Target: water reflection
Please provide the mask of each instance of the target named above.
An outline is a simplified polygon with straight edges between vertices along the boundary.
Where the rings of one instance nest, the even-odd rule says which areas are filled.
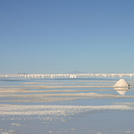
[[[118,88],[113,88],[121,95],[125,95],[125,93],[131,88],[127,87],[122,88],[124,87],[120,88],[122,87],[120,87]]]

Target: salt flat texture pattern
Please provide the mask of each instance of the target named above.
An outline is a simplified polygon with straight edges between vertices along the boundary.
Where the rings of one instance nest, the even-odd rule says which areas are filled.
[[[9,77],[0,78],[0,133],[10,133],[14,134],[19,133],[23,134],[28,133],[36,134],[38,133],[43,134],[47,134],[51,133],[56,134],[62,134],[66,133],[71,134],[73,133],[78,134],[84,133],[85,134],[93,133],[91,134],[106,133],[130,133],[134,132],[133,123],[133,119],[129,116],[133,117],[134,109],[134,104],[132,103],[134,98],[134,83],[133,79],[127,79],[131,86],[131,88],[125,87],[116,87],[112,86],[119,80],[116,78],[53,78],[41,78]],[[127,122],[127,125],[123,122]]]
[[[128,104],[120,105],[110,105],[94,106],[81,106],[75,105],[77,106],[73,105],[12,105],[4,104],[0,104],[0,115],[53,115],[58,116],[63,115],[67,116],[68,115],[72,115],[78,113],[91,111],[96,110],[134,110],[134,106],[130,106],[129,104],[127,105]]]

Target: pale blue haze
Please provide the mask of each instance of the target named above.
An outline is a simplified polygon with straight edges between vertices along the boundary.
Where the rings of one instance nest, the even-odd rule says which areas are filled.
[[[84,72],[91,73],[96,72],[105,73],[109,72],[126,73],[134,73],[134,61],[133,63],[134,55],[134,0],[0,0],[0,74],[29,73],[67,73],[71,71],[78,70]]]

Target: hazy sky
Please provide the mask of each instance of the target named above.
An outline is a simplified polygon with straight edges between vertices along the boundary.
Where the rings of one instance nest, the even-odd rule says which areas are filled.
[[[134,73],[134,0],[0,0],[0,74],[29,73],[67,73],[71,71],[77,70],[88,73],[97,72],[104,73],[109,72],[130,73]]]

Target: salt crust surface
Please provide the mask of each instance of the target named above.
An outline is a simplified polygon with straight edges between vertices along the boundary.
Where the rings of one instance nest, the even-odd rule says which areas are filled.
[[[134,110],[134,106],[129,104],[119,105],[115,104],[117,105],[109,105],[93,106],[87,106],[71,105],[16,105],[4,104],[0,104],[0,115],[51,115],[58,116],[62,115],[67,116],[65,115],[70,115],[78,113],[90,111],[97,110]]]
[[[14,97],[21,98],[19,97],[23,98],[36,97],[92,97],[90,98],[95,97],[99,98],[102,97],[119,98],[133,98],[134,96],[134,95],[130,95],[126,96],[128,95],[122,96],[115,94],[105,94],[91,93],[67,93],[65,94],[31,94],[17,95],[12,94],[8,95],[3,95],[5,94],[1,95],[0,96],[1,97]]]

